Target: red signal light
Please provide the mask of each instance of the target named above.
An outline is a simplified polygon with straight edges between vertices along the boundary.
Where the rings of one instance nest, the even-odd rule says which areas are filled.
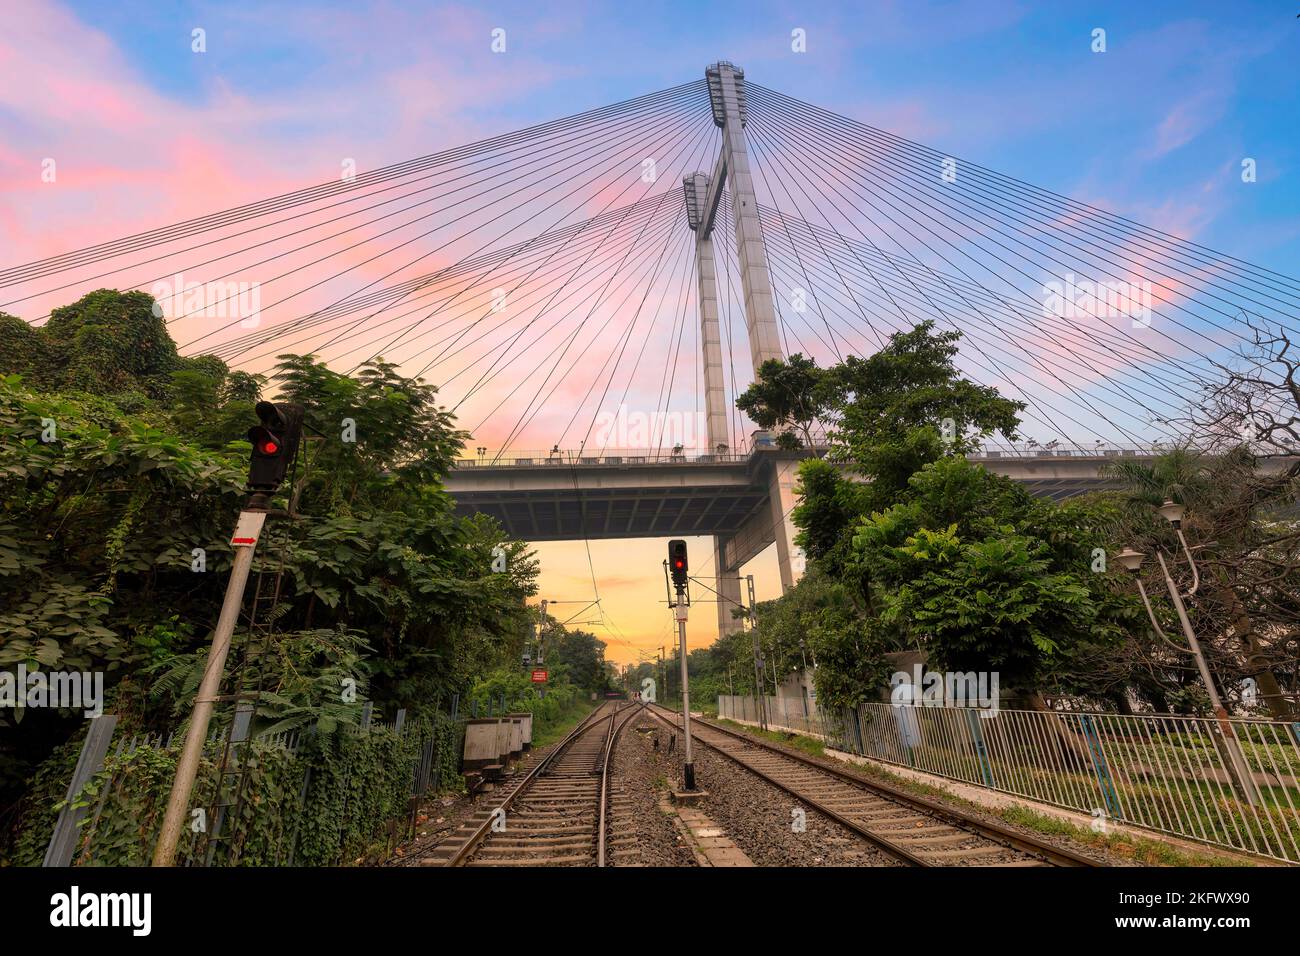
[[[683,593],[687,584],[687,578],[688,558],[686,541],[679,539],[675,539],[669,542],[669,565],[671,572],[672,583],[679,595]]]
[[[299,443],[302,425],[303,409],[300,405],[290,404],[278,406],[266,401],[258,403],[255,409],[261,424],[248,429],[247,437],[252,447],[248,484],[250,490],[261,492],[272,492],[280,486],[294,457]]]

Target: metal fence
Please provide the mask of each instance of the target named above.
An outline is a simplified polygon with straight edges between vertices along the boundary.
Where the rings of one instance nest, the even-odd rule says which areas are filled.
[[[767,697],[768,726],[817,735],[839,750],[1089,814],[1099,822],[1113,821],[1292,863],[1300,863],[1300,722],[1151,715],[1010,710],[987,711],[951,706],[898,706],[877,702],[835,712],[819,711],[813,702]],[[749,722],[758,722],[758,702],[751,698],[720,696],[719,716]]]
[[[824,736],[822,718],[814,700],[810,698],[802,701],[786,697],[764,696],[761,703],[754,697],[720,695],[718,699],[719,717],[745,722],[760,723],[760,706],[765,708],[764,716],[769,726],[775,729],[791,731],[814,736]]]
[[[184,866],[226,866],[237,854],[230,852],[233,841],[252,835],[268,853],[271,865],[294,865],[298,858],[300,814],[317,795],[311,763],[301,764],[301,785],[292,793],[283,793],[272,831],[257,831],[242,811],[248,798],[247,770],[276,755],[297,761],[307,741],[316,735],[315,728],[252,734],[252,709],[246,703],[237,708],[232,722],[211,728],[203,749],[204,763],[215,771],[196,784],[193,805],[205,811],[201,829],[189,829]],[[44,858],[44,866],[94,864],[97,847],[136,844],[143,860],[150,834],[142,832],[137,819],[104,819],[107,802],[133,771],[123,768],[123,760],[142,750],[166,753],[173,763],[184,734],[138,734],[128,737],[117,734],[118,716],[106,714],[92,720],[58,814]],[[469,699],[464,707],[458,693],[436,700],[426,723],[408,722],[405,710],[398,710],[391,721],[380,720],[371,702],[362,702],[358,724],[340,727],[338,733],[354,736],[388,736],[409,746],[413,756],[406,824],[408,837],[414,834],[420,801],[454,782],[444,778],[440,748],[453,745],[458,766],[465,720],[532,708],[533,697],[512,701],[504,693]],[[345,767],[343,789],[351,795],[372,785],[367,779],[353,786],[351,765]],[[81,800],[88,785],[98,777],[100,785],[94,801]],[[171,774],[157,780],[157,798],[165,797]],[[389,845],[395,845],[400,820],[389,820]]]
[[[146,834],[139,832],[138,821],[106,820],[104,814],[109,796],[120,791],[130,770],[123,769],[123,760],[144,749],[168,754],[174,762],[183,734],[138,734],[128,737],[115,735],[118,717],[104,714],[92,721],[67,790],[44,859],[45,867],[94,862],[96,848],[102,844],[115,847],[138,842],[143,853]],[[248,795],[245,782],[248,770],[275,753],[295,761],[315,728],[249,735],[251,712],[240,708],[232,724],[211,728],[203,749],[204,763],[216,770],[195,787],[194,805],[204,810],[203,826],[190,829],[185,865],[213,866],[231,863],[229,846],[236,830],[250,825],[241,810]],[[444,734],[458,740],[463,732],[458,695],[453,695],[449,709],[444,711],[439,700],[427,728],[418,740],[411,740],[414,725],[406,721],[406,710],[399,710],[391,722],[374,719],[371,704],[364,704],[359,725],[341,727],[339,732],[353,736],[388,735],[397,740],[407,740],[416,748],[409,792],[410,829],[421,797],[444,786],[436,753]],[[295,864],[299,833],[299,816],[313,795],[313,768],[307,763],[301,767],[301,783],[294,793],[285,793],[275,832],[254,834],[261,844],[272,847],[271,864]],[[101,777],[97,798],[89,803],[79,798],[94,778]],[[165,796],[169,777],[159,780],[157,796]],[[489,700],[484,708],[490,712],[497,702]],[[345,769],[350,782],[351,767]]]

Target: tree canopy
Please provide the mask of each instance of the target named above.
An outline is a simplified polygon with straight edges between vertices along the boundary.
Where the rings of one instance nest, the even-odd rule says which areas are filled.
[[[359,718],[359,704],[345,707],[339,692],[345,679],[379,707],[417,713],[454,693],[466,693],[498,667],[515,668],[532,621],[524,600],[536,591],[537,565],[529,550],[482,516],[460,517],[440,483],[465,436],[437,402],[437,390],[377,358],[350,376],[332,371],[311,356],[283,355],[269,380],[233,371],[211,357],[181,358],[147,295],[100,290],[55,313],[42,330],[6,317],[0,324],[7,373],[0,384],[0,666],[104,671],[112,710],[133,730],[170,730],[193,698],[233,556],[228,540],[244,494],[254,402],[264,396],[303,404],[308,427],[296,467],[274,504],[295,516],[267,521],[248,591],[280,579],[279,599],[257,607],[276,638],[265,646],[240,627],[229,668],[231,683],[260,688],[258,727],[314,725],[324,730]],[[30,710],[0,716],[0,788],[11,798],[33,765],[84,724],[77,714]],[[562,642],[580,679],[596,687],[589,644],[567,634]],[[505,571],[494,571],[494,556],[505,553]]]

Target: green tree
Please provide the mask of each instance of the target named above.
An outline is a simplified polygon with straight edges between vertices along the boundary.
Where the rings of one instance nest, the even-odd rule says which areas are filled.
[[[759,367],[757,379],[737,398],[736,407],[763,429],[778,430],[777,443],[786,449],[813,446],[813,425],[825,409],[824,402],[827,373],[820,369],[813,360],[797,352],[787,360],[768,359]]]
[[[84,296],[75,303],[53,309],[46,324],[29,335],[21,333],[8,321],[2,331],[20,342],[22,361],[5,363],[40,388],[53,391],[80,391],[102,395],[136,393],[156,400],[166,397],[172,372],[188,367],[189,361],[181,358],[160,314],[155,314],[153,298],[145,293],[99,289]]]
[[[1114,586],[1119,570],[1109,576],[1094,570],[1093,551],[1107,542],[1098,525],[1075,507],[1075,525],[1060,520],[1058,505],[1035,498],[1010,479],[992,474],[963,457],[951,456],[932,463],[913,476],[902,501],[859,522],[852,542],[882,624],[894,630],[900,648],[926,650],[931,666],[942,670],[999,672],[1001,682],[1018,689],[1034,706],[1042,706],[1040,688],[1068,676],[1070,660],[1095,645],[1118,642],[1126,622],[1136,619],[1136,608]]]
[[[842,450],[840,457],[871,482],[874,507],[883,506],[903,492],[913,474],[947,454],[966,454],[995,432],[1013,440],[1024,404],[1001,397],[994,388],[975,384],[961,376],[954,363],[961,334],[955,331],[935,333],[932,321],[924,321],[907,332],[893,334],[884,349],[865,359],[851,356],[828,373],[838,420],[831,438]]]
[[[229,534],[243,500],[249,447],[243,436],[265,383],[209,357],[180,358],[145,296],[99,292],[62,311],[52,333],[3,322],[0,332],[25,339],[24,372],[0,380],[0,666],[104,671],[109,695],[107,709],[123,718],[123,732],[172,730],[188,707],[202,670],[230,564]],[[258,605],[259,620],[273,625],[272,643],[237,629],[227,688],[261,686],[255,730],[311,723],[325,731],[356,720],[366,697],[388,712],[404,706],[413,719],[509,662],[516,669],[538,567],[526,544],[509,541],[485,516],[461,517],[440,483],[463,438],[430,387],[377,360],[350,377],[336,374],[309,357],[290,356],[281,362],[279,396],[305,404],[310,426],[299,466],[275,504],[297,503],[297,519],[269,521],[258,547],[253,582],[282,577],[277,603]],[[9,715],[0,715],[0,813],[13,804],[35,767],[85,726],[80,714],[26,711],[20,730]],[[341,699],[340,684],[354,679],[362,694],[354,703]],[[346,441],[345,417],[355,426],[355,442]],[[506,571],[493,571],[494,559],[504,552]]]
[[[562,666],[569,680],[582,691],[602,695],[609,689],[606,672],[604,655],[606,644],[591,633],[580,630],[569,630],[557,624],[558,632],[548,632],[547,643],[551,650],[547,655],[547,664],[555,663]]]

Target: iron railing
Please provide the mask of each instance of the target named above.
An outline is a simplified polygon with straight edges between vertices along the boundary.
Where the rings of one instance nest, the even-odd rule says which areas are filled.
[[[481,457],[461,457],[454,462],[457,469],[557,466],[601,466],[710,464],[747,461],[753,452],[746,450],[732,450],[710,453],[694,449],[607,449],[592,451],[553,449],[549,451],[519,450],[485,452]],[[1072,458],[1146,458],[1168,449],[1158,444],[1037,445],[1004,443],[979,449],[967,455],[972,460]],[[826,445],[815,445],[810,453],[823,455],[830,447]],[[761,445],[758,450],[772,450],[774,445]]]
[[[566,467],[581,466],[620,466],[658,464],[708,464],[744,462],[750,457],[748,452],[731,452],[705,453],[695,450],[677,452],[661,449],[637,449],[633,450],[610,450],[598,452],[557,451],[512,451],[495,455],[486,455],[481,458],[461,458],[454,461],[457,468],[541,467],[546,466]]]
[[[1126,715],[1092,712],[1036,711],[871,703],[832,712],[820,711],[813,702],[767,697],[768,726],[819,736],[842,751],[1092,815],[1099,830],[1111,821],[1291,863],[1300,863],[1300,723],[1234,718],[1230,720],[1168,715]],[[719,696],[719,716],[751,723],[758,722],[758,703],[752,698]],[[1251,779],[1235,783],[1224,734],[1235,736],[1249,766]]]

